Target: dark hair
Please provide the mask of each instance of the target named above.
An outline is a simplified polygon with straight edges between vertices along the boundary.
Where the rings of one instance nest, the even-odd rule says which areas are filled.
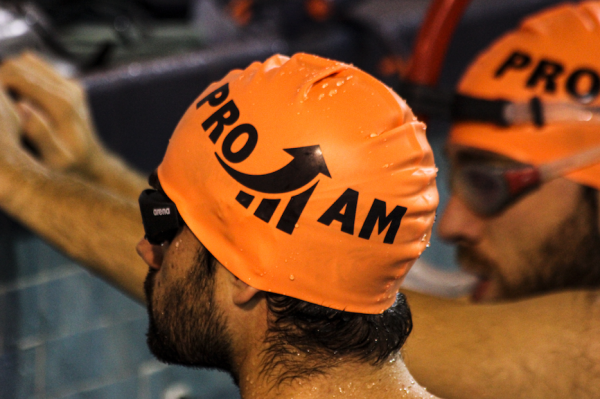
[[[264,353],[265,374],[278,367],[277,373],[280,377],[278,383],[317,374],[325,374],[328,368],[336,365],[341,359],[368,362],[375,366],[380,365],[396,356],[412,330],[412,319],[409,307],[404,294],[398,293],[394,305],[380,314],[363,314],[347,312],[326,307],[278,294],[266,293],[266,297],[269,314],[266,338],[267,348]]]

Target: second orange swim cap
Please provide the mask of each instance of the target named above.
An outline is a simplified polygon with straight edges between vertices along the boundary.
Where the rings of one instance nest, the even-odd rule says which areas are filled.
[[[459,86],[459,93],[486,99],[504,99],[514,102],[526,102],[536,97],[546,104],[559,103],[578,105],[597,108],[600,104],[600,1],[563,5],[546,10],[524,20],[519,28],[505,35],[480,55],[468,69]],[[532,123],[506,127],[501,127],[483,123],[459,123],[452,129],[449,142],[482,149],[501,154],[523,163],[538,165],[570,156],[600,146],[600,124],[596,122],[584,122],[573,119],[536,126]],[[564,176],[579,183],[600,189],[600,163]]]

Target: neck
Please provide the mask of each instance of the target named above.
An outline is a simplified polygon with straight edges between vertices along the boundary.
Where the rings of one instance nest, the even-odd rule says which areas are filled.
[[[251,366],[241,371],[239,382],[242,399],[264,399],[279,398],[312,399],[337,397],[364,398],[435,398],[416,382],[399,356],[381,366],[373,366],[367,363],[362,363],[352,360],[338,359],[338,364],[327,369],[325,374],[321,374],[289,380],[279,383],[277,377],[285,374],[280,370],[276,370],[267,378],[261,373],[262,367]]]

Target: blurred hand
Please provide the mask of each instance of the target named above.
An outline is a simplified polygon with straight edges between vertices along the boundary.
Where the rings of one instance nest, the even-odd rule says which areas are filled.
[[[94,130],[88,108],[85,92],[77,81],[63,77],[42,59],[29,52],[18,57],[6,60],[0,66],[0,83],[17,95],[16,106],[21,122],[22,135],[39,151],[40,161],[50,168],[60,171],[73,172],[85,175],[90,174],[94,164],[103,156],[104,151]]]
[[[40,166],[28,152],[26,152],[21,143],[21,122],[17,108],[4,87],[0,83],[0,204],[5,205],[5,201],[11,197],[15,189],[23,180],[27,179],[27,172],[33,168]]]
[[[3,167],[6,162],[10,162],[13,151],[20,151],[20,128],[21,122],[15,105],[11,100],[3,87],[0,84],[0,163]]]

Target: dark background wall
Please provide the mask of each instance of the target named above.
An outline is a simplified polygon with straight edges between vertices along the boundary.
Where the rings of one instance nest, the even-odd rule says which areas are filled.
[[[168,367],[155,361],[145,347],[146,314],[144,309],[74,263],[8,217],[0,215],[0,399],[25,398],[237,398],[237,392],[229,377],[223,373]],[[275,52],[290,54],[299,51],[307,51],[353,63],[377,75],[374,60],[382,54],[376,41],[354,25],[342,22],[308,29],[299,36],[271,29],[266,35],[255,29],[224,42],[172,56],[167,53],[153,59],[129,62],[83,74],[95,121],[101,136],[108,146],[141,170],[150,171],[159,163],[172,130],[189,103],[212,81],[221,78],[230,68],[247,66],[251,61],[263,59]],[[515,26],[521,16],[557,1],[527,0],[501,1],[475,0],[468,10],[452,43],[441,83],[444,87],[452,87],[473,55],[505,30]],[[365,2],[356,12],[360,20],[371,24],[401,52],[408,52],[428,3],[424,0]],[[446,169],[441,150],[448,126],[446,122],[431,120],[427,131],[435,150],[440,168],[439,184],[442,196],[442,207],[447,196]],[[440,267],[453,268],[452,250],[435,239],[424,257]]]

